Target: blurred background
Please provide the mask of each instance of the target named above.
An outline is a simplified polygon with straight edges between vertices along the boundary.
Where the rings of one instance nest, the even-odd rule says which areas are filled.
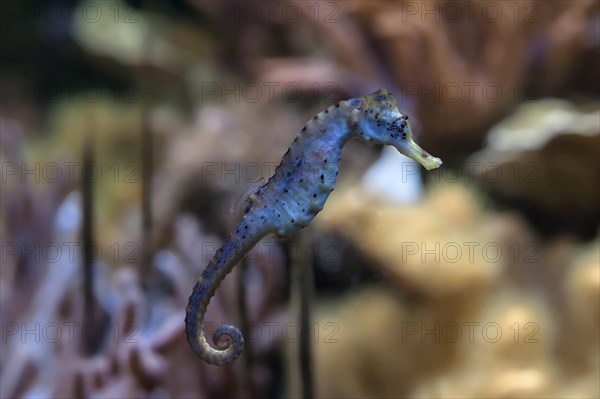
[[[598,237],[600,212],[600,146],[599,75],[600,3],[593,1],[263,1],[137,0],[2,1],[0,142],[1,218],[0,320],[1,324],[0,398],[86,397],[323,398],[600,397],[600,254]],[[205,327],[210,334],[224,321],[243,327],[246,350],[231,366],[217,367],[205,364],[188,348],[184,333],[184,309],[196,278],[234,225],[240,197],[269,177],[305,121],[335,102],[372,92],[381,86],[396,94],[401,110],[410,116],[419,145],[445,162],[441,168],[427,173],[394,151],[353,141],[344,148],[336,189],[310,227],[286,241],[266,237],[225,280],[210,304]]]

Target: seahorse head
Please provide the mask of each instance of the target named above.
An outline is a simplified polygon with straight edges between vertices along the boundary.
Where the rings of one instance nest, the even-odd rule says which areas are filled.
[[[375,92],[362,97],[360,104],[352,113],[352,125],[357,135],[368,143],[392,145],[400,152],[418,162],[428,170],[435,169],[443,163],[439,158],[433,157],[414,142],[408,116],[401,114],[395,96],[384,89],[380,89]]]

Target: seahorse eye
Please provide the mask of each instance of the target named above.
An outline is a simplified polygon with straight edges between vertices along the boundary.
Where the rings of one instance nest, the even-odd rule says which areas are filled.
[[[403,117],[396,119],[394,123],[395,129],[395,130],[399,132],[403,130],[405,127],[405,123]]]
[[[402,118],[397,118],[392,122],[390,127],[387,129],[389,130],[397,133],[398,132],[402,129],[404,128],[404,123],[402,122]]]

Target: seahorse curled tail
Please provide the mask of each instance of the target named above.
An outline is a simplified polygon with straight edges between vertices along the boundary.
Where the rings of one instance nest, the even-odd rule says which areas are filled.
[[[212,337],[213,342],[218,349],[211,347],[206,340],[203,324],[208,305],[215,293],[220,283],[233,268],[243,257],[265,234],[249,234],[245,228],[248,225],[242,222],[236,231],[239,233],[230,235],[223,245],[209,262],[202,272],[190,296],[186,311],[185,326],[188,343],[196,354],[201,358],[211,364],[222,365],[230,363],[240,355],[244,346],[244,340],[241,331],[233,325],[225,324],[220,326],[215,332]],[[228,337],[229,342],[222,340],[223,336]]]

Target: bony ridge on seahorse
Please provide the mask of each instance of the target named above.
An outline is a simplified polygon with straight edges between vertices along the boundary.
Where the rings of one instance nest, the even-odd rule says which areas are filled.
[[[399,111],[395,97],[382,88],[375,92],[364,96],[343,101],[329,107],[308,121],[284,155],[273,176],[246,199],[240,223],[205,267],[194,288],[187,305],[185,324],[188,343],[197,355],[210,364],[219,365],[230,363],[239,356],[243,349],[244,341],[240,330],[231,325],[221,325],[212,336],[215,349],[207,342],[202,324],[210,300],[222,280],[252,247],[267,234],[273,233],[280,237],[286,237],[307,226],[323,207],[328,196],[333,191],[338,170],[338,163],[343,145],[352,138],[358,138],[370,144],[382,144],[394,146],[398,151],[418,162],[429,171],[442,165],[441,160],[428,154],[414,142],[408,118]],[[223,336],[229,337],[229,342],[222,340]]]

